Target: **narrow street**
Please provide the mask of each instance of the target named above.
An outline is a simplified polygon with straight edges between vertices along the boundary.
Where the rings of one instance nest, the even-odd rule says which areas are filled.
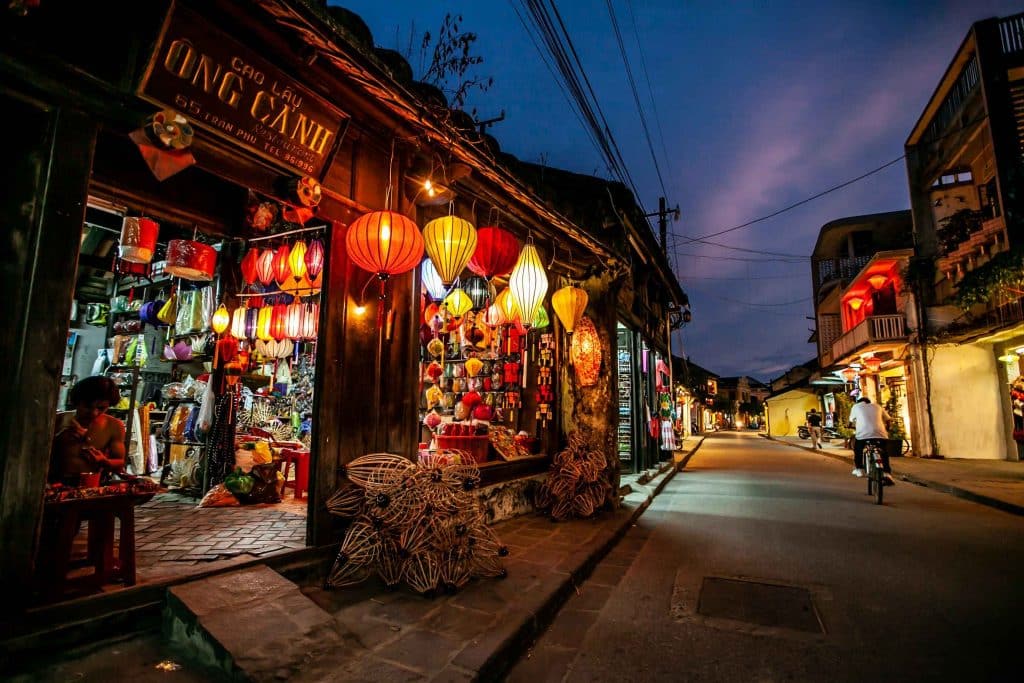
[[[508,681],[709,681],[1018,680],[1019,607],[1024,601],[1020,568],[1024,565],[1024,519],[903,482],[888,490],[884,506],[873,505],[862,480],[853,478],[847,463],[762,439],[753,433],[726,433],[709,436],[682,473],[677,474],[640,520],[579,589],[546,632],[509,674]]]

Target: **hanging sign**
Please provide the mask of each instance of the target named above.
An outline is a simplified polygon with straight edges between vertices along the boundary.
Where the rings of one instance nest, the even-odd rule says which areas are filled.
[[[171,14],[139,88],[140,97],[181,112],[197,125],[248,148],[262,156],[311,176],[320,177],[346,115],[318,96],[250,49],[215,28],[198,14],[176,5]]]

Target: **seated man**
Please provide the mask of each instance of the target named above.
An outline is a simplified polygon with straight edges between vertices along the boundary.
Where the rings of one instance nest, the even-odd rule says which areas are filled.
[[[109,407],[120,400],[119,391],[113,381],[107,377],[93,376],[82,380],[72,387],[68,397],[75,410],[58,413],[50,457],[49,480],[77,486],[83,473],[98,472],[105,475],[122,471],[125,464],[125,427],[123,422],[106,414]]]
[[[885,424],[890,417],[883,408],[873,403],[866,397],[861,397],[850,411],[849,420],[855,427],[854,453],[855,467],[851,474],[858,477],[864,476],[864,450],[868,440],[876,439],[883,440],[889,438]],[[883,446],[881,452],[886,485],[892,485],[894,481],[891,475],[888,454]]]

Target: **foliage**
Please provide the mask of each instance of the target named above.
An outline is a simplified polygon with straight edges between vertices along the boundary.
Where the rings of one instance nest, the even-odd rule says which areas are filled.
[[[845,439],[851,438],[854,434],[854,430],[848,427],[850,411],[853,405],[853,400],[846,392],[835,393],[836,406],[835,427],[838,433]]]
[[[885,402],[884,410],[890,417],[886,425],[887,432],[890,439],[906,439],[907,437],[903,420],[900,414],[900,401],[895,391],[890,391],[888,400]]]
[[[994,256],[986,263],[965,274],[957,286],[955,301],[962,309],[966,310],[977,304],[987,303],[1004,288],[1017,288],[1024,285],[1024,248],[1014,248],[1009,251],[1000,253]]]
[[[753,397],[750,402],[744,402],[739,404],[739,413],[751,416],[758,416],[763,414],[764,405]]]
[[[454,108],[462,109],[470,93],[475,89],[485,93],[493,84],[493,77],[482,77],[471,72],[484,61],[481,56],[472,54],[472,49],[478,37],[476,33],[461,30],[462,16],[449,14],[445,16],[435,41],[430,32],[423,33],[421,48],[421,55],[431,52],[431,60],[421,79],[443,90]]]
[[[973,234],[980,229],[985,215],[980,211],[966,208],[959,210],[942,220],[940,225],[936,232],[936,236],[938,240],[941,253],[946,255],[954,251]]]

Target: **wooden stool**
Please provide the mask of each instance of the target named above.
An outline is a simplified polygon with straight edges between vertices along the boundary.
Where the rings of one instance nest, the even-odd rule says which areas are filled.
[[[280,450],[282,461],[282,471],[285,481],[284,486],[285,490],[290,487],[294,489],[294,499],[301,499],[308,488],[308,476],[309,452],[305,450],[287,449]],[[289,482],[288,478],[292,464],[295,464],[295,479]]]

